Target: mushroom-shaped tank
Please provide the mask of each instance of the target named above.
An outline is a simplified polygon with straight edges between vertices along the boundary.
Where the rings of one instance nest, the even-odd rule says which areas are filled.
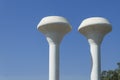
[[[93,18],[88,18],[84,20],[83,21],[79,27],[78,29],[80,33],[86,36],[91,33],[95,33],[96,32],[100,33],[104,35],[111,31],[112,29],[111,25],[108,21],[107,19],[100,17],[91,17]]]
[[[49,17],[44,17],[38,25],[37,27],[39,31],[40,31],[45,34],[48,32],[54,32],[52,31],[56,32],[59,32],[63,34],[65,34],[69,32],[70,30],[71,32],[71,27],[68,22],[64,17],[58,16],[47,16]]]
[[[60,43],[64,35],[71,31],[71,27],[67,20],[63,17],[59,16],[47,16],[49,17],[44,17],[38,25],[37,27],[39,31],[46,35],[47,39],[49,43]]]

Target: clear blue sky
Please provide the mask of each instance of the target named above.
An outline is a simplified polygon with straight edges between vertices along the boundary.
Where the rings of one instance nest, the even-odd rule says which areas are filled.
[[[62,41],[60,48],[60,80],[89,80],[91,67],[91,61],[88,42],[87,41],[85,37],[80,34],[77,30],[78,27],[83,19],[90,17],[96,16],[103,17],[107,18],[111,23],[113,27],[113,29],[111,33],[106,36],[105,37],[102,43],[101,50],[101,58],[102,70],[106,70],[113,69],[117,67],[116,63],[120,61],[120,7],[120,1],[118,0],[0,0],[0,80],[48,80],[48,44],[44,35],[38,31],[36,27],[39,22],[43,17],[53,15],[66,17],[72,26],[72,31],[68,34],[66,35]]]

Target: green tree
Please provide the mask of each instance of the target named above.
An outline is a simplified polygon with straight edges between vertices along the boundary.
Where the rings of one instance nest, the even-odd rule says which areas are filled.
[[[101,80],[120,80],[120,61],[118,64],[117,62],[118,68],[114,69],[115,70],[102,71],[101,76]]]

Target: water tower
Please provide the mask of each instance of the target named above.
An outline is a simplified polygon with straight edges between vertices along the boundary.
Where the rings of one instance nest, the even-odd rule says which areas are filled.
[[[103,39],[105,35],[111,31],[112,29],[111,25],[108,21],[107,19],[100,17],[90,17],[92,18],[88,18],[84,20],[83,21],[80,26],[79,25],[78,31],[86,37],[88,41],[90,46],[90,50],[92,59],[92,65],[91,76],[91,80],[100,80],[101,68],[101,63],[100,56],[101,58],[100,53],[100,46]]]
[[[65,34],[66,34],[71,31],[71,27],[67,20],[63,17],[57,16],[49,16],[44,18],[43,18],[40,22],[37,27],[37,29],[45,35],[47,40],[49,44],[49,80],[59,80],[59,49],[60,43]]]

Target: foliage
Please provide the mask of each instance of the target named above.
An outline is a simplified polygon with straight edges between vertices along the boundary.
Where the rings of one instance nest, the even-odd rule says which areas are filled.
[[[115,70],[102,71],[101,76],[101,80],[120,80],[120,61],[118,64],[117,62],[118,68],[114,69]]]

